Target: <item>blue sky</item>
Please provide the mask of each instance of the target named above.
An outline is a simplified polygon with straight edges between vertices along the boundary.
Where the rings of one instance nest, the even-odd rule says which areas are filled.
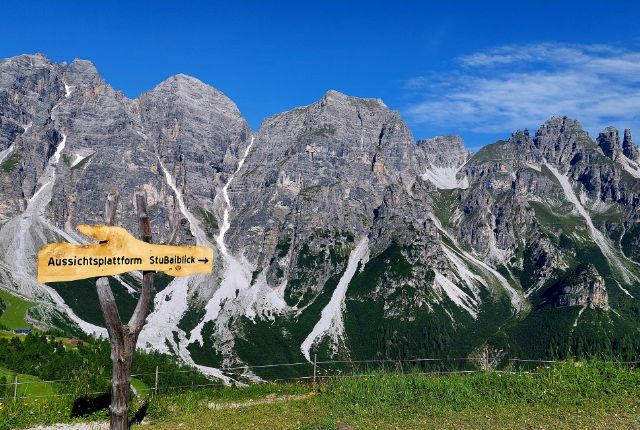
[[[471,149],[507,136],[516,128],[536,128],[547,116],[567,114],[580,120],[592,135],[606,125],[640,128],[640,7],[634,2],[561,2],[557,1],[506,2],[330,1],[317,2],[259,1],[249,2],[147,1],[3,1],[0,57],[39,52],[58,62],[81,58],[91,60],[110,85],[133,98],[175,73],[188,73],[219,89],[233,99],[255,130],[264,117],[315,101],[328,89],[335,89],[351,95],[382,98],[387,105],[402,112],[417,139],[442,134],[460,134]]]

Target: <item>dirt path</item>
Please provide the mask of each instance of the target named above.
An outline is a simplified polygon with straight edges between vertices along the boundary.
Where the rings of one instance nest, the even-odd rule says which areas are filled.
[[[298,400],[302,400],[310,396],[307,394],[298,394],[296,395],[288,395],[278,396],[272,395],[259,399],[252,399],[241,402],[212,402],[208,403],[208,407],[215,410],[228,409],[239,409],[259,405],[285,401]]]
[[[109,422],[89,422],[87,423],[65,423],[55,424],[47,426],[40,426],[28,429],[29,430],[105,430],[109,428]]]

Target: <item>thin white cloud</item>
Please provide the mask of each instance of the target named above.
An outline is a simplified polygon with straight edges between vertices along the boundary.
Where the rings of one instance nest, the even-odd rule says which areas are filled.
[[[462,131],[481,133],[508,133],[516,129],[535,128],[551,116],[566,115],[578,119],[592,135],[608,125],[625,126],[640,125],[640,52],[604,45],[572,45],[551,43],[521,46],[508,45],[458,58],[450,71],[412,78],[406,84],[407,90],[418,98],[406,111],[409,119],[416,123],[440,127],[454,125]]]

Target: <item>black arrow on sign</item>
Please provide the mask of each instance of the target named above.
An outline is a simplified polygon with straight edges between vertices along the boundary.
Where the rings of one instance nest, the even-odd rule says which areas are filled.
[[[204,264],[208,263],[209,259],[208,261],[208,258],[205,257],[204,259],[198,259],[197,261],[202,262],[206,263]]]

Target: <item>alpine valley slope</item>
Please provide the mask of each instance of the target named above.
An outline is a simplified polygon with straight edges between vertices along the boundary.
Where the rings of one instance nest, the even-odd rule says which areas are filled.
[[[41,244],[55,240],[86,241],[73,230],[77,224],[101,222],[104,196],[114,188],[121,194],[118,221],[134,232],[133,195],[139,189],[147,193],[156,242],[207,245],[217,249],[214,274],[173,280],[160,278],[155,304],[138,346],[169,352],[219,378],[228,380],[219,367],[295,362],[317,355],[355,359],[465,356],[485,342],[514,356],[545,358],[600,354],[635,358],[640,350],[639,330],[640,264],[640,153],[627,129],[621,142],[617,129],[607,128],[594,142],[572,118],[554,117],[544,123],[532,137],[526,129],[470,155],[457,136],[416,141],[399,114],[379,100],[355,98],[330,90],[318,102],[267,118],[257,132],[252,132],[231,99],[192,77],[177,74],[133,101],[108,86],[88,61],[55,64],[39,54],[0,60],[0,288],[35,303],[27,317],[34,326],[95,333],[105,332],[92,282],[39,285],[35,280],[35,255]],[[128,316],[136,299],[140,276],[133,274],[111,280],[123,315]],[[246,368],[243,378],[275,376],[274,370],[255,373]]]

